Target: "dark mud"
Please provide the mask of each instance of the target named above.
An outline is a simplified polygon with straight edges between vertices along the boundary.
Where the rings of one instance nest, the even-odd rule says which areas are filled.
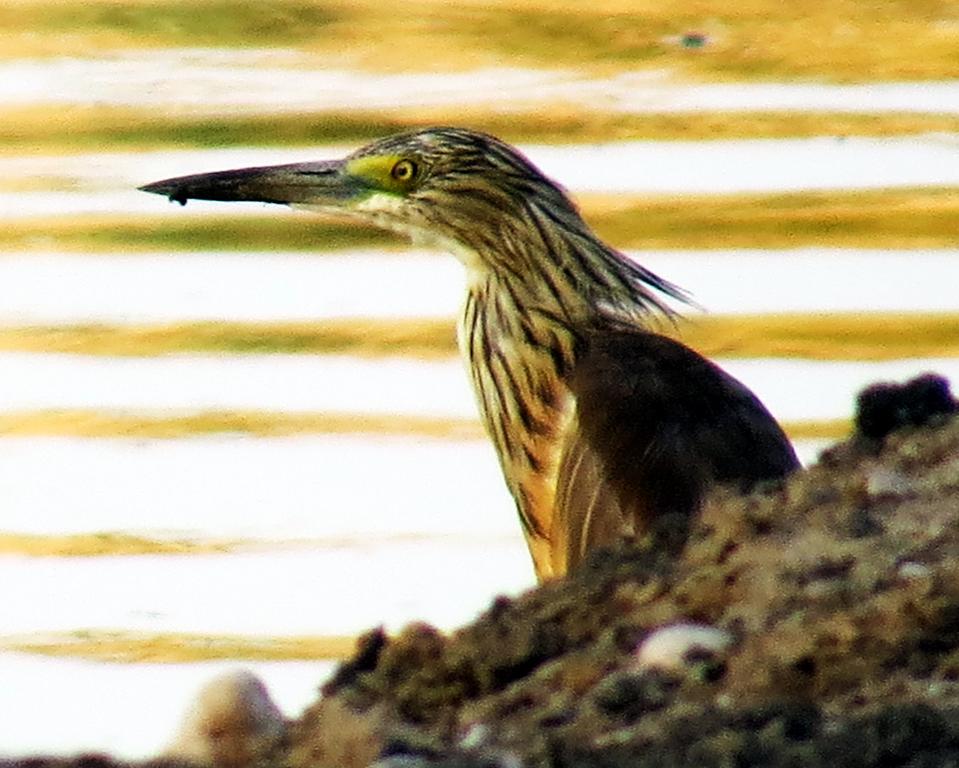
[[[473,624],[446,638],[425,625],[411,627],[394,639],[371,633],[357,654],[324,689],[323,696],[293,728],[292,766],[362,765],[372,757],[392,755],[391,763],[460,765],[511,764],[564,767],[803,765],[895,766],[959,765],[959,421],[943,414],[956,406],[947,391],[928,380],[905,388],[879,387],[862,394],[858,437],[827,452],[817,466],[745,498],[722,492],[711,499],[682,554],[671,556],[637,550],[598,554],[583,571],[514,600],[499,600]],[[636,650],[651,631],[681,620],[724,629],[734,640],[727,653],[691,653],[672,670],[640,669]],[[354,762],[329,752],[347,721],[368,749]]]

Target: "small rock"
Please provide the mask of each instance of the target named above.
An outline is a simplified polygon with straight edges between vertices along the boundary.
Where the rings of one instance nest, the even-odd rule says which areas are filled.
[[[680,623],[656,629],[644,639],[635,652],[635,667],[641,670],[655,669],[666,670],[681,670],[692,661],[700,662],[705,657],[719,657],[725,654],[734,641],[732,635],[726,631],[706,625],[687,623]]]
[[[490,728],[486,725],[482,723],[475,723],[470,725],[459,741],[459,748],[466,750],[471,750],[478,749],[486,745],[490,740],[491,735]]]
[[[869,496],[875,498],[896,498],[908,495],[912,489],[912,485],[907,477],[894,469],[882,466],[876,466],[867,471],[865,479],[866,491]]]
[[[709,39],[707,35],[701,32],[687,32],[681,35],[680,42],[683,48],[691,48],[696,49],[705,47],[709,43]]]
[[[904,383],[877,383],[866,388],[858,395],[855,422],[857,435],[872,440],[881,440],[893,431],[908,426],[917,427],[926,425],[936,418],[956,412],[959,408],[959,404],[952,396],[948,380],[941,376],[929,373],[919,376]]]
[[[409,755],[397,755],[383,758],[370,765],[369,768],[523,768],[523,763],[513,752],[495,751],[486,752],[472,753],[458,752],[442,756],[432,757]]]
[[[255,765],[269,755],[279,744],[285,733],[285,722],[281,712],[272,700],[264,683],[254,674],[245,670],[236,670],[216,677],[202,688],[188,710],[177,734],[162,756],[191,762],[216,768],[244,768]]]
[[[710,36],[703,32],[693,30],[676,35],[665,36],[660,40],[669,45],[674,45],[686,49],[700,49],[704,48],[712,42]]]
[[[915,583],[931,583],[933,576],[933,570],[928,566],[921,563],[910,561],[905,561],[899,564],[897,571],[899,578],[906,582]]]
[[[645,674],[634,672],[621,672],[612,674],[596,685],[593,695],[597,709],[608,717],[613,717],[624,723],[632,723],[648,713],[660,710],[669,705],[678,685],[676,678],[664,675],[656,670]]]

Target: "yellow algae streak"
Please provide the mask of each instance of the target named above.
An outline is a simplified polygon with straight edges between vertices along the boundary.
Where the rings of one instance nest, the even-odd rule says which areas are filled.
[[[348,658],[355,651],[356,639],[348,636],[310,636],[252,637],[240,635],[206,635],[183,633],[143,633],[87,630],[83,631],[27,636],[0,637],[0,650],[31,653],[42,655],[124,663],[180,663],[223,659],[259,661],[325,660],[340,660]]]
[[[479,440],[486,434],[478,420],[408,416],[400,414],[375,415],[330,413],[298,414],[217,411],[178,416],[102,412],[91,410],[57,410],[53,411],[25,411],[0,414],[0,437],[25,437],[64,436],[90,438],[180,439],[215,434],[242,434],[257,438],[315,434],[370,434],[453,440]],[[71,537],[53,538],[48,547],[64,547],[63,551],[49,554],[71,554],[71,546],[79,554],[100,554],[94,551],[86,552],[85,547],[115,546],[119,551],[109,553],[190,552],[197,546],[199,551],[220,551],[230,544],[215,545],[153,542],[123,536],[115,538],[75,540]],[[840,437],[848,431],[848,421],[837,420],[796,422],[785,425],[786,432],[793,438]],[[0,534],[0,554],[4,551],[4,540]],[[38,538],[35,546],[42,548],[44,539]],[[19,543],[15,546],[27,549],[32,545]]]
[[[331,320],[294,323],[194,322],[154,325],[82,325],[0,328],[0,350],[119,356],[151,356],[190,352],[248,354],[340,353],[366,357],[401,355],[425,359],[447,357],[455,353],[455,319],[415,319],[397,318],[388,320],[370,319]]]
[[[785,358],[800,358],[813,360],[880,361],[922,357],[959,357],[959,313],[785,313],[781,314],[692,316],[680,321],[676,336],[708,357]]]
[[[129,252],[213,251],[332,250],[362,246],[401,246],[404,242],[397,236],[358,224],[336,224],[276,205],[269,215],[194,215],[189,208],[179,216],[73,215],[5,219],[0,235],[0,251],[76,251],[103,254],[120,251]],[[296,226],[290,226],[290,216],[297,216]]]
[[[815,420],[782,422],[781,426],[791,440],[812,439],[832,439],[837,440],[846,437],[851,434],[852,424],[849,419],[832,419],[828,420]]]
[[[814,245],[836,247],[879,248],[955,248],[959,200],[956,189],[923,187],[879,190],[788,192],[764,194],[669,195],[642,198],[630,195],[584,195],[579,197],[587,220],[601,237],[621,248],[674,248],[709,249],[732,248],[793,248]]]
[[[107,325],[0,327],[0,350],[112,356],[153,356],[188,353],[267,354],[343,354],[367,358],[401,356],[426,360],[447,358],[457,355],[453,318],[362,318],[295,323],[194,322],[157,325]],[[674,328],[662,328],[708,357],[781,357],[820,360],[847,360],[876,361],[918,357],[959,357],[959,313],[902,313],[856,313],[724,315],[688,315]],[[254,421],[243,430],[255,429]]]
[[[455,440],[474,439],[483,435],[482,427],[478,421],[463,419],[425,417],[397,414],[300,413],[209,411],[186,415],[150,415],[77,409],[64,410],[25,411],[0,413],[0,436],[57,436],[133,438],[142,439],[173,439],[221,433],[234,433],[260,437],[277,437],[306,434],[389,434]]]
[[[91,557],[113,555],[174,555],[220,553],[246,547],[245,543],[221,541],[154,540],[122,533],[61,534],[32,534],[0,532],[0,554],[42,557]]]

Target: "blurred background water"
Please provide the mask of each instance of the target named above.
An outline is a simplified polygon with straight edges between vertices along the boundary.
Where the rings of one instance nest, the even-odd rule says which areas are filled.
[[[954,227],[959,182],[959,83],[933,67],[959,48],[954,10],[915,19],[897,68],[861,40],[824,46],[834,57],[797,65],[785,47],[780,60],[742,62],[744,36],[757,35],[756,18],[718,13],[672,19],[622,2],[567,19],[550,2],[534,11],[494,2],[490,18],[511,30],[513,46],[486,47],[473,30],[460,58],[450,53],[443,27],[483,28],[483,19],[463,20],[463,6],[420,3],[423,41],[447,51],[437,61],[389,59],[380,36],[381,12],[364,3],[344,4],[355,28],[319,24],[304,39],[301,18],[323,9],[318,3],[209,5],[223,32],[183,22],[177,2],[116,3],[115,24],[94,12],[61,24],[45,0],[22,0],[0,13],[0,755],[106,749],[126,756],[148,756],[170,735],[189,695],[224,666],[244,663],[262,674],[287,715],[294,716],[313,696],[333,662],[321,651],[281,662],[262,649],[264,638],[350,638],[374,625],[397,629],[413,619],[451,630],[504,594],[517,594],[535,582],[511,503],[479,426],[463,367],[450,348],[463,274],[451,256],[335,229],[305,244],[290,240],[308,230],[309,214],[259,205],[192,204],[185,210],[136,191],[136,185],[181,173],[340,156],[369,137],[403,125],[443,121],[499,130],[583,202],[587,219],[611,220],[625,206],[633,213],[608,236],[638,261],[688,289],[709,316],[793,317],[799,335],[809,319],[836,316],[820,348],[788,356],[732,351],[718,360],[791,425],[804,463],[843,434],[856,391],[875,379],[903,379],[928,370],[959,378],[959,238]],[[431,350],[360,343],[321,352],[251,341],[259,326],[281,336],[283,323],[449,322],[446,341]],[[890,356],[881,352],[913,315],[937,318],[942,343]],[[842,319],[889,317],[888,337],[878,336],[866,352],[848,343]],[[551,60],[579,23],[601,30],[590,48]],[[275,22],[268,41],[230,37],[240,18]],[[645,233],[664,199],[681,211],[654,239]],[[187,637],[207,650],[190,659],[157,639]],[[212,326],[227,340],[212,347],[194,336]],[[627,42],[629,30],[650,27],[647,47]],[[257,650],[216,652],[223,636]],[[704,30],[702,51],[690,52],[684,34]],[[912,44],[928,53],[926,70],[911,66]],[[868,2],[850,29],[869,30]],[[343,47],[316,41],[321,26]],[[300,418],[299,427],[275,427],[283,416]],[[105,338],[126,340],[120,353]]]

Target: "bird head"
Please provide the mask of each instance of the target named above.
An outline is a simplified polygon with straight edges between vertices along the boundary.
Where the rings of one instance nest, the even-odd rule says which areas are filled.
[[[158,194],[185,205],[188,200],[257,201],[305,208],[403,233],[417,243],[441,248],[457,255],[467,268],[471,286],[508,283],[513,291],[521,291],[523,304],[567,319],[600,316],[628,320],[651,309],[672,314],[656,293],[686,301],[684,292],[603,243],[594,235],[562,188],[539,171],[520,151],[487,134],[460,128],[429,128],[400,133],[375,141],[342,159],[221,171],[168,179],[140,187],[143,191]]]
[[[503,236],[508,236],[509,220],[521,219],[530,202],[546,206],[556,215],[579,220],[578,213],[564,192],[518,151],[492,136],[469,130],[454,128],[430,128],[392,135],[361,148],[344,159],[247,168],[173,178],[141,186],[142,191],[163,195],[184,205],[188,200],[253,201],[291,205],[362,222],[408,235],[417,242],[444,246],[460,254],[502,249]]]

